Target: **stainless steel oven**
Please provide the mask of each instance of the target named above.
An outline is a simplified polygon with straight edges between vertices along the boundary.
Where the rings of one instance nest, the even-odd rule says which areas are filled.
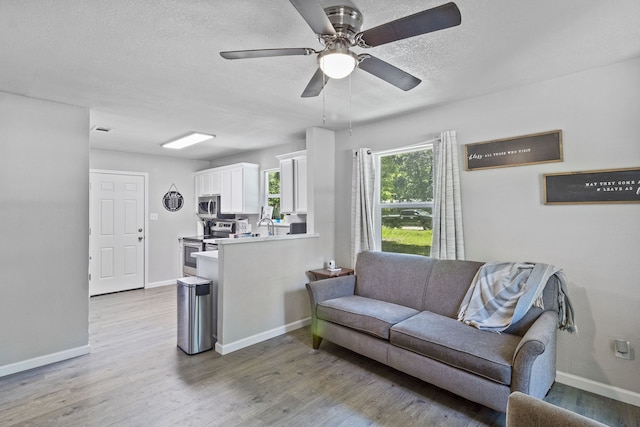
[[[194,253],[203,251],[203,243],[202,238],[198,241],[194,239],[187,238],[183,238],[182,241],[182,271],[185,276],[196,276],[196,258],[191,255]]]
[[[229,238],[230,234],[235,233],[236,227],[236,220],[217,220],[215,221],[208,221],[204,228],[206,234],[202,235],[185,237],[180,237],[181,253],[182,274],[186,276],[197,276],[197,259],[191,255],[195,252],[218,250],[218,246],[213,239]],[[205,239],[210,241],[205,243]]]

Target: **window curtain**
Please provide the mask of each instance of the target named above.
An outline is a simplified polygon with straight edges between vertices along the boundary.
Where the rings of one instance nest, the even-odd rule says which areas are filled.
[[[361,148],[353,151],[352,170],[352,196],[351,221],[352,225],[351,238],[351,267],[355,266],[357,255],[362,251],[371,250],[375,249],[373,206],[374,202],[375,170],[373,156],[370,149],[366,148]]]
[[[446,131],[441,133],[440,141],[434,142],[434,191],[433,236],[431,252],[431,257],[441,259],[464,259],[464,245],[461,202],[458,146],[455,131]]]

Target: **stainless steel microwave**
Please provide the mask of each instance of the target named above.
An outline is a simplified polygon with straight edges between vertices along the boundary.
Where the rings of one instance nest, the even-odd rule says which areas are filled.
[[[214,195],[212,196],[206,196],[198,198],[198,216],[203,219],[213,219],[217,218],[220,206],[220,195]]]

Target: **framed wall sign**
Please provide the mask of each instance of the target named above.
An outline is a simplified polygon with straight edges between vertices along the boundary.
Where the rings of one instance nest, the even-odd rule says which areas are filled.
[[[164,195],[162,200],[162,204],[167,211],[171,212],[175,212],[179,210],[183,207],[184,203],[184,199],[183,197],[174,184],[172,184],[168,192]]]
[[[548,174],[543,175],[544,195],[544,204],[603,203],[640,203],[640,168],[634,168],[614,169]]]
[[[563,161],[562,140],[562,130],[552,131],[470,144],[465,144],[466,166],[467,171],[482,169],[517,166],[551,162],[559,162]]]

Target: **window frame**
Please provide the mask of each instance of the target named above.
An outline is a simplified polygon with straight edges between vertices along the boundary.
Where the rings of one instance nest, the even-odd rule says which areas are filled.
[[[424,202],[410,202],[388,203],[381,203],[380,199],[381,183],[381,158],[384,157],[418,151],[429,150],[433,150],[434,140],[414,145],[393,149],[377,151],[372,152],[374,163],[375,172],[374,191],[374,205],[373,203],[374,213],[373,215],[375,228],[374,232],[375,240],[375,250],[382,251],[382,217],[381,210],[384,208],[409,209],[414,208],[418,209],[425,208],[430,208],[432,213],[434,205],[433,200]]]
[[[264,169],[262,177],[263,177],[263,183],[262,187],[263,195],[263,206],[269,206],[269,199],[276,198],[281,199],[281,180],[280,183],[280,193],[274,194],[269,193],[269,174],[276,172],[281,173],[280,168],[271,168],[269,169]]]

